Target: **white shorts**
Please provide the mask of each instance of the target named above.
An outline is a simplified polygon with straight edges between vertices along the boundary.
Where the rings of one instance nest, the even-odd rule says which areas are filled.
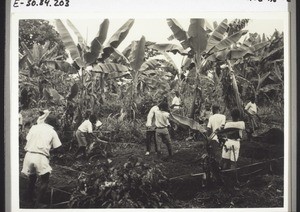
[[[239,156],[240,145],[240,141],[228,139],[225,143],[222,150],[222,158],[226,159],[230,159],[232,161],[237,161],[237,160]]]
[[[23,164],[23,168],[21,172],[28,176],[29,175],[35,174],[39,175],[43,175],[49,172],[50,174],[52,170],[52,169],[49,164],[49,159],[45,156],[41,154],[27,152],[24,159]]]

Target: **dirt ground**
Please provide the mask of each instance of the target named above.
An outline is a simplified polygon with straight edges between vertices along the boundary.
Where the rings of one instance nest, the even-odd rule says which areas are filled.
[[[191,178],[181,183],[176,185],[176,190],[172,190],[175,201],[178,208],[209,208],[216,207],[220,208],[261,207],[283,207],[283,177],[282,168],[280,164],[279,171],[268,172],[250,178],[245,181],[240,182],[230,189],[223,186],[215,186],[208,188],[203,188],[198,178]],[[206,152],[204,139],[198,141],[192,140],[185,140],[185,138],[179,136],[178,139],[173,139],[172,143],[173,153],[173,157],[167,157],[167,150],[165,145],[161,145],[162,149],[162,156],[158,157],[152,148],[151,154],[146,156],[145,144],[143,140],[138,143],[111,143],[112,154],[108,157],[111,161],[112,165],[116,167],[123,166],[130,156],[134,156],[151,166],[158,165],[166,177],[170,179],[178,176],[201,173],[203,171],[200,162],[201,156]],[[44,201],[48,205],[50,201],[52,205],[47,207],[57,207],[66,208],[68,199],[76,187],[77,180],[81,172],[89,173],[91,166],[99,160],[108,160],[100,157],[98,160],[91,159],[88,161],[81,158],[76,159],[73,155],[76,150],[71,148],[63,154],[58,156],[53,156],[50,162],[53,169],[51,176],[48,195]],[[246,141],[241,144],[241,154],[238,163],[239,167],[281,156],[281,145],[268,144],[261,141]],[[26,177],[20,175],[20,207],[25,208],[29,207],[24,198],[24,194],[26,186]],[[20,146],[20,170],[24,156],[23,143]],[[266,154],[269,150],[271,150],[271,154]],[[255,150],[260,149],[260,154]]]

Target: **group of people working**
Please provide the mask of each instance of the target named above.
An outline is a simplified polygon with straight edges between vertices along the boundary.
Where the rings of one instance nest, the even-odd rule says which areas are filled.
[[[219,162],[221,169],[229,169],[236,165],[239,156],[240,144],[240,140],[242,139],[245,128],[245,122],[241,120],[241,115],[239,109],[233,109],[231,112],[231,120],[226,122],[226,116],[220,113],[220,108],[217,104],[211,107],[206,105],[204,110],[201,114],[201,119],[202,123],[207,124],[207,133],[215,158]],[[148,128],[146,135],[146,151],[145,155],[150,155],[151,143],[154,143],[155,151],[158,155],[161,155],[161,150],[160,146],[163,142],[166,145],[169,155],[172,156],[171,138],[169,131],[171,128],[170,119],[173,119],[169,109],[167,100],[165,97],[159,104],[152,107],[148,113],[146,125]],[[245,111],[248,115],[251,123],[250,127],[252,131],[258,127],[254,117],[258,117],[257,112],[257,107],[255,103],[255,98],[251,97],[249,102],[245,107]],[[170,107],[174,111],[179,110],[182,106],[181,100],[177,91]],[[221,143],[217,135],[219,131],[225,129],[232,132],[226,134],[226,141]]]
[[[44,110],[37,119],[37,123],[31,127],[26,137],[27,142],[24,148],[26,152],[23,163],[23,168],[21,172],[29,177],[28,191],[26,197],[32,202],[34,198],[36,180],[40,175],[41,183],[39,192],[34,203],[37,208],[46,191],[48,186],[50,173],[52,169],[49,163],[50,152],[62,145],[57,133],[55,130],[58,126],[58,119],[48,110]],[[227,169],[236,162],[239,156],[240,142],[242,136],[242,132],[245,128],[245,123],[240,120],[240,111],[234,108],[231,112],[232,120],[226,122],[226,116],[219,113],[219,106],[213,104],[212,109],[212,114],[207,113],[208,121],[207,125],[208,133],[211,137],[211,142],[217,146],[219,142],[218,137],[215,133],[220,129],[233,128],[237,129],[237,133],[234,133],[227,137],[227,139],[222,149],[221,160],[222,168]],[[146,125],[148,128],[147,132],[146,155],[149,155],[151,150],[151,142],[154,141],[156,154],[161,155],[161,144],[164,143],[167,148],[169,156],[172,156],[171,136],[169,132],[171,115],[169,107],[173,111],[181,110],[182,104],[179,95],[177,91],[170,107],[166,97],[158,104],[152,107],[148,113]],[[86,154],[87,139],[98,137],[93,134],[93,125],[100,126],[102,123],[98,120],[96,116],[88,110],[85,115],[85,119],[80,125],[76,131],[75,135],[78,142],[78,149],[74,156],[77,157],[81,155],[85,158]],[[252,100],[247,104],[245,109],[251,114],[257,114],[257,109],[255,104]],[[216,158],[218,158],[219,152],[216,148]],[[19,115],[19,121],[22,121],[23,117]]]

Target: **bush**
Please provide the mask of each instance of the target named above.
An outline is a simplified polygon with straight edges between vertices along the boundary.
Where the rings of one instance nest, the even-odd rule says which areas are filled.
[[[141,159],[132,156],[121,168],[115,168],[111,166],[109,161],[100,163],[91,169],[92,173],[88,175],[84,174],[79,174],[77,190],[73,192],[69,203],[69,207],[74,208],[139,208],[143,207],[150,208],[154,208],[171,207],[173,203],[167,191],[166,182],[166,178],[162,173],[158,166],[152,167],[141,162]]]

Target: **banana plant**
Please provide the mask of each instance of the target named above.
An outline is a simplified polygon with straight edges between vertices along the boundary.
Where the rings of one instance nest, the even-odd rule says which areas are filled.
[[[200,82],[199,78],[204,75],[207,70],[206,69],[208,61],[210,61],[208,58],[221,52],[229,49],[237,43],[243,35],[244,35],[248,32],[245,30],[241,30],[229,36],[227,32],[229,27],[226,18],[220,24],[216,26],[214,30],[208,25],[206,19],[190,19],[190,24],[188,30],[186,32],[176,19],[167,19],[168,25],[173,33],[173,37],[180,41],[181,45],[185,51],[184,54],[187,54],[192,61],[195,65],[196,73],[196,82],[194,88],[194,97],[193,99],[189,117],[194,118],[196,100],[198,95],[200,86]],[[210,34],[211,30],[213,32]]]
[[[73,70],[66,62],[62,61],[63,55],[57,55],[57,52],[58,44],[55,44],[52,48],[48,48],[50,47],[50,42],[48,41],[43,45],[35,43],[33,46],[31,50],[28,48],[24,42],[21,42],[21,46],[22,46],[25,52],[25,54],[23,54],[19,53],[20,57],[19,64],[20,69],[24,69],[24,68],[28,67],[29,71],[29,77],[37,76],[42,74],[43,70],[50,68],[51,69],[59,69],[62,71],[66,72],[73,71]]]
[[[98,99],[95,87],[97,78],[94,76],[92,77],[89,71],[86,70],[88,66],[92,66],[96,67],[99,62],[103,63],[113,54],[117,52],[117,48],[120,44],[126,37],[134,23],[134,19],[130,19],[117,30],[106,43],[107,34],[109,26],[109,20],[105,18],[100,25],[98,33],[91,43],[89,47],[86,41],[84,40],[79,31],[72,23],[70,20],[67,20],[65,24],[62,20],[57,19],[55,21],[57,29],[67,50],[69,49],[70,55],[74,62],[73,64],[78,70],[78,75],[80,82],[79,86],[81,91],[80,102],[80,108],[84,105],[89,105],[93,108],[95,106],[94,102]],[[104,84],[104,77],[111,74],[113,75],[116,73],[106,73],[105,74],[103,70],[103,74],[99,76],[103,78],[98,80]],[[68,28],[77,36],[78,43],[74,41]]]

